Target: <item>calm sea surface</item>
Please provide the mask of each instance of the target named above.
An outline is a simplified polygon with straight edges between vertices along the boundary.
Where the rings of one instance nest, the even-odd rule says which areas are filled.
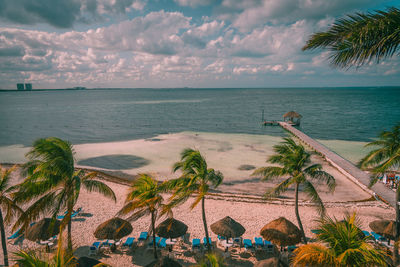
[[[15,144],[31,145],[34,140],[40,137],[55,136],[66,139],[75,144],[128,140],[146,138],[165,133],[188,131],[282,135],[282,130],[278,127],[260,127],[263,108],[266,120],[280,120],[287,111],[294,110],[303,115],[301,128],[307,134],[317,139],[334,140],[369,141],[384,129],[389,129],[400,120],[400,88],[372,88],[317,88],[307,89],[303,88],[277,89],[108,89],[73,91],[64,90],[20,92],[0,92],[0,147]]]

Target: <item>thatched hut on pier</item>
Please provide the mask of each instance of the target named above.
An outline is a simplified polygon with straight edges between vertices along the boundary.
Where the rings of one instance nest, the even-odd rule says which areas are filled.
[[[303,117],[300,114],[294,111],[290,111],[283,115],[284,122],[287,122],[288,124],[295,125],[300,125],[300,119]]]

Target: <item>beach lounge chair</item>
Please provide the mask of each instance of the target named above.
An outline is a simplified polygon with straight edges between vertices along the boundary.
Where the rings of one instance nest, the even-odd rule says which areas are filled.
[[[297,246],[293,245],[294,246],[288,246],[288,250],[289,254],[292,253],[296,248],[297,250]]]
[[[72,218],[76,217],[82,210],[81,206],[80,208],[79,208],[75,211],[72,212],[71,217]],[[57,219],[60,220],[64,219],[64,218],[68,212],[65,212],[64,215],[57,216]]]
[[[22,235],[22,233],[21,229],[18,229],[16,232],[9,237],[7,237],[7,240],[12,240],[17,238]]]
[[[207,247],[207,239],[205,236],[203,239],[203,245],[206,250]],[[211,238],[209,236],[209,242],[211,249],[213,247]]]
[[[241,247],[242,245],[242,237],[235,237],[237,238],[233,238],[233,247]]]
[[[102,243],[99,241],[97,241],[93,243],[89,248],[89,255],[96,255],[99,251]]]
[[[148,236],[148,232],[141,232],[139,237],[138,240],[139,242],[147,240]]]
[[[263,248],[264,244],[263,239],[260,237],[255,237],[254,239],[255,243],[254,243],[256,248],[260,249]]]
[[[217,236],[218,242],[219,243],[224,240],[226,240],[226,238],[222,236],[219,235]]]
[[[386,238],[374,232],[369,233],[372,235],[377,242],[381,242],[386,241]]]
[[[157,242],[157,246],[160,248],[166,248],[166,243],[167,239],[166,238],[162,238],[159,242],[158,244]]]
[[[200,239],[193,239],[192,242],[192,250],[198,249],[202,248],[201,247]]]
[[[122,247],[127,247],[131,248],[133,245],[133,243],[135,239],[134,237],[128,237],[126,241],[122,244]]]
[[[246,251],[251,250],[249,251],[253,250],[254,247],[253,246],[251,239],[244,239],[243,242],[244,247]]]
[[[152,248],[153,246],[153,237],[150,237],[150,240],[148,244],[148,247]],[[160,237],[155,237],[155,243],[157,246],[160,241]]]
[[[310,233],[317,234],[318,234],[322,231],[318,229],[314,229],[310,231],[312,232]]]
[[[269,241],[268,240],[264,240],[264,247],[268,254],[269,253],[273,253],[274,249],[274,245]]]

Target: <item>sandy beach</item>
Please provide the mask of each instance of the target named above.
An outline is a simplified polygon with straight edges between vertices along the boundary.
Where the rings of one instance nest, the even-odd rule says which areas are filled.
[[[261,228],[270,221],[283,216],[296,224],[293,202],[288,199],[266,201],[259,196],[255,196],[240,194],[214,193],[206,199],[206,217],[209,225],[226,216],[230,216],[243,225],[246,231],[242,237],[253,239],[258,236]],[[93,234],[99,224],[113,217],[123,205],[128,187],[125,183],[114,182],[110,181],[111,177],[100,175],[114,191],[117,197],[116,203],[96,193],[89,193],[83,190],[75,208],[82,207],[82,211],[73,221],[73,239],[77,256],[88,256],[89,247],[96,239]],[[359,216],[365,230],[369,230],[368,223],[377,219],[394,219],[394,210],[381,202],[375,201],[364,201],[360,202],[354,201],[364,199],[368,197],[365,192],[351,184],[347,184],[343,179],[343,185],[338,187],[334,196],[326,200],[327,214],[340,218],[347,212],[356,212]],[[96,258],[113,266],[144,266],[153,260],[151,251],[146,252],[144,248],[139,247],[132,252],[127,253],[119,251],[111,254],[106,252],[99,254]],[[188,225],[189,238],[203,238],[205,234],[203,229],[200,206],[190,211],[191,198],[189,201],[173,210],[174,217]],[[307,236],[312,237],[310,230],[317,226],[318,213],[310,203],[302,201],[300,208],[301,217]],[[252,266],[254,262],[265,257],[261,255],[252,256],[236,249],[230,262],[230,266]],[[138,237],[140,232],[149,230],[150,217],[145,217],[131,223],[134,231],[128,236]],[[189,245],[184,245],[185,253],[176,257],[179,262],[185,266],[189,266],[195,262],[195,257],[190,252]],[[24,248],[40,248],[36,243],[26,240],[22,243]],[[9,252],[15,252],[19,247],[8,243]],[[13,177],[15,183],[22,179],[16,171]],[[217,241],[217,236],[210,231],[213,242]],[[11,236],[10,226],[7,226],[7,236]],[[346,200],[341,199],[344,195],[353,195]],[[157,223],[161,222],[164,218],[160,218]],[[165,195],[166,200],[169,195]]]

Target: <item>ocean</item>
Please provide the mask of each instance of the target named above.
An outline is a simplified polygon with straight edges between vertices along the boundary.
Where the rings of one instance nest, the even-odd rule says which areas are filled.
[[[223,134],[230,135],[224,139],[246,136],[243,140],[255,140],[280,137],[286,134],[279,126],[261,126],[262,111],[266,120],[281,120],[284,113],[293,110],[303,115],[300,129],[338,153],[352,161],[357,161],[364,152],[360,150],[366,142],[371,141],[381,130],[388,130],[400,120],[400,87],[343,88],[211,88],[207,89],[185,88],[157,89],[105,89],[22,91],[0,92],[0,162],[21,162],[23,155],[35,139],[43,137],[54,136],[68,140],[75,145],[79,145],[154,139],[161,135],[186,133],[195,134],[203,133],[212,134],[219,135]],[[114,151],[96,152],[97,156],[119,153]],[[82,154],[76,156],[82,160],[90,156]]]

